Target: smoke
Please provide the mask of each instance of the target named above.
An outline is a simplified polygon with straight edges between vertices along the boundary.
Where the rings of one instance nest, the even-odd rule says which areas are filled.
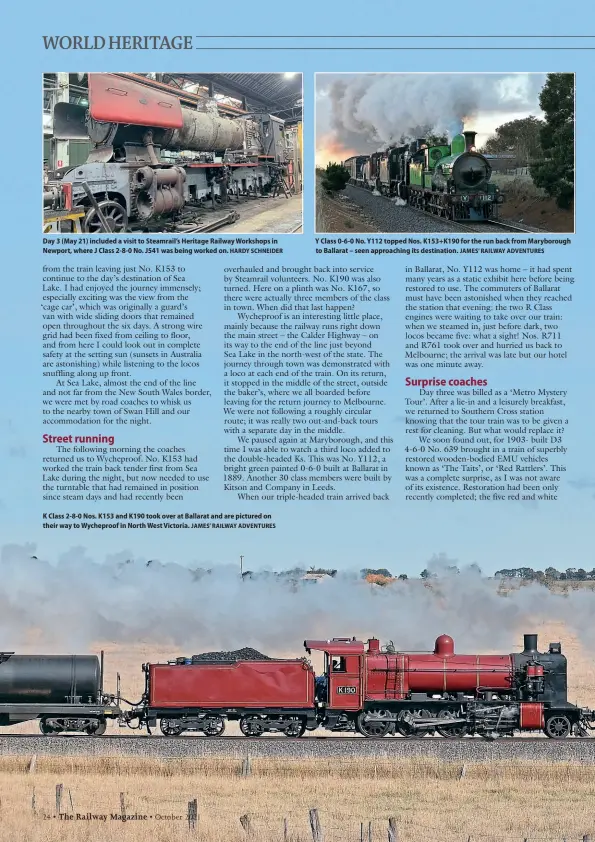
[[[473,121],[480,112],[499,112],[507,115],[539,110],[538,94],[545,80],[544,74],[367,74],[338,76],[319,74],[319,109],[331,109],[320,121],[330,125],[332,135],[340,142],[356,148],[361,152],[369,152],[392,143],[424,136],[428,133],[445,134],[451,138],[465,127],[473,128]]]
[[[428,566],[440,570],[440,577],[424,582],[418,579],[380,587],[364,582],[356,571],[318,582],[293,582],[263,572],[253,579],[240,579],[237,568],[218,566],[210,572],[193,570],[176,563],[148,562],[122,554],[108,557],[101,564],[89,558],[83,549],[75,549],[61,556],[55,565],[36,557],[34,545],[9,545],[1,553],[0,637],[4,650],[20,651],[34,635],[42,652],[62,649],[83,652],[96,641],[111,641],[121,644],[146,643],[171,646],[179,654],[252,645],[271,655],[299,654],[304,638],[327,638],[336,636],[379,637],[384,643],[391,639],[399,649],[430,649],[437,634],[448,633],[455,638],[457,652],[512,651],[519,645],[521,633],[533,631],[537,620],[565,621],[590,648],[594,631],[593,592],[580,590],[562,597],[538,585],[521,587],[504,596],[498,594],[498,582],[483,577],[473,566],[458,573],[449,572],[453,563],[441,555]]]

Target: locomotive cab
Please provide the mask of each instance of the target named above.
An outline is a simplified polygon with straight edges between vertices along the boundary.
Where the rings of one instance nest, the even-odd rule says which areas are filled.
[[[324,674],[316,679],[317,700],[326,704],[330,712],[356,711],[361,708],[362,696],[361,678],[362,670],[362,659],[364,651],[364,644],[354,639],[340,638],[335,638],[331,640],[307,640],[303,642],[308,654],[313,650],[322,652],[324,656]]]

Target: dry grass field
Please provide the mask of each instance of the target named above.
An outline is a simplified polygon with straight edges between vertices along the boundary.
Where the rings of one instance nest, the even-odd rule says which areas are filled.
[[[580,840],[584,834],[595,833],[595,769],[581,765],[495,764],[467,765],[465,777],[460,778],[460,767],[432,760],[392,761],[288,761],[254,760],[250,777],[241,777],[237,761],[212,759],[180,761],[133,760],[121,758],[39,758],[34,773],[28,772],[26,758],[0,758],[0,840],[27,842],[85,842],[92,840],[132,842],[148,839],[163,842],[192,839],[214,842],[286,842],[307,842],[312,839],[307,813],[314,807],[318,809],[325,842],[359,842],[362,822],[366,841],[370,822],[373,841],[387,840],[388,817],[396,817],[400,842],[423,842],[427,840],[496,842],[503,839]],[[198,798],[198,827],[190,832],[186,819],[188,799]],[[56,783],[63,783],[62,812],[72,818],[56,817]],[[148,817],[121,821],[120,797],[123,791],[126,814]],[[252,833],[247,834],[238,820],[247,815]],[[31,807],[35,789],[35,813]]]

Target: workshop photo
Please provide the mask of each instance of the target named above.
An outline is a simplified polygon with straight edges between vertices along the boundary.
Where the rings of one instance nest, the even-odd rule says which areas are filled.
[[[302,112],[302,74],[297,72],[212,74],[190,73],[43,73],[43,233],[117,234],[151,232],[186,234],[218,232],[227,234],[302,233]]]

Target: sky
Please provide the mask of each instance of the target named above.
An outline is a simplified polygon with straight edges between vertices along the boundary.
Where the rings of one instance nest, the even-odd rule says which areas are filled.
[[[422,136],[424,127],[431,126],[435,132],[445,132],[450,138],[464,128],[478,131],[477,146],[481,146],[498,126],[515,119],[522,119],[530,116],[543,117],[537,98],[547,75],[542,73],[427,74],[409,73],[353,74],[319,73],[316,79],[316,165],[323,166],[332,161],[344,160],[354,154],[367,154],[398,140],[403,135],[411,138]]]

